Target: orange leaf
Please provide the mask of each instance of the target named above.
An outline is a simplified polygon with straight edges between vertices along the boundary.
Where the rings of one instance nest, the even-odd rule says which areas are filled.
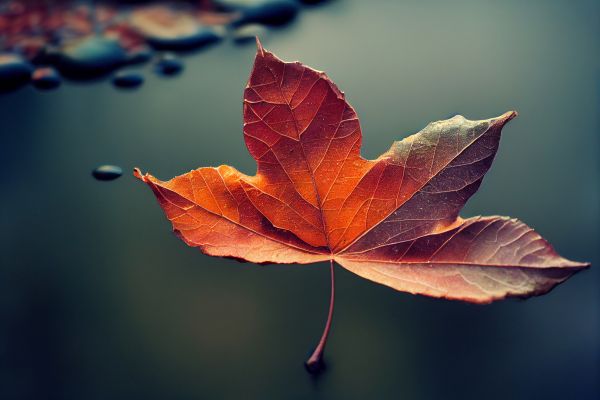
[[[457,215],[467,200],[476,192],[496,153],[503,126],[518,114],[509,111],[498,118],[472,122],[460,116],[430,124],[418,133],[392,144],[389,150],[375,160],[365,160],[360,154],[362,135],[357,115],[343,94],[325,74],[295,62],[283,62],[259,44],[254,66],[244,94],[244,136],[248,150],[257,163],[257,175],[248,177],[230,166],[198,169],[164,182],[135,169],[135,175],[150,186],[178,236],[189,245],[196,247],[208,255],[230,257],[257,263],[311,263],[330,260],[363,277],[399,290],[417,294],[482,303],[514,296],[541,295],[589,264],[570,261],[559,256],[543,238],[519,221],[498,216],[463,219]]]

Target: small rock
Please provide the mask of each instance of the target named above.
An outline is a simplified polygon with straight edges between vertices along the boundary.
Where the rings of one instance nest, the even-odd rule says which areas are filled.
[[[216,29],[202,26],[191,12],[164,5],[153,5],[155,6],[144,7],[136,10],[131,14],[130,22],[137,31],[144,36],[147,42],[154,48],[158,50],[188,50],[197,49],[222,40],[222,33]]]
[[[201,28],[192,34],[184,35],[176,37],[158,37],[156,36],[147,38],[148,43],[156,49],[159,50],[189,50],[198,49],[217,42],[222,39],[222,35],[216,29],[208,28]]]
[[[250,1],[245,5],[237,6],[241,14],[240,18],[232,23],[233,26],[239,26],[253,23],[257,23],[272,26],[280,26],[292,21],[297,15],[300,9],[299,5],[296,1],[288,0],[263,0],[261,1]]]
[[[267,29],[263,25],[257,24],[248,24],[234,29],[231,34],[232,38],[235,43],[242,44],[250,42],[254,42],[256,37],[263,39],[267,33]]]
[[[329,0],[297,0],[300,2],[304,4],[311,5],[316,5],[325,2]]]
[[[136,88],[143,84],[144,80],[144,76],[140,73],[135,71],[118,71],[114,76],[112,81],[115,86],[121,88]]]
[[[55,56],[56,62],[56,67],[66,76],[78,79],[86,79],[101,76],[111,72],[123,65],[128,61],[128,56],[126,51],[119,42],[115,39],[99,36],[92,36],[76,41],[61,48]]]
[[[42,90],[51,90],[57,88],[61,85],[62,81],[61,77],[55,69],[51,67],[39,67],[33,72],[32,79],[32,83],[35,88]]]
[[[167,53],[162,56],[156,63],[156,71],[160,74],[169,76],[171,75],[175,75],[179,73],[183,70],[184,66],[183,62],[178,58],[175,55]]]
[[[144,45],[129,51],[128,56],[127,64],[142,64],[147,62],[153,57],[154,53],[149,47]]]
[[[26,84],[31,78],[33,68],[30,63],[25,60],[20,56],[16,54],[4,53],[6,54],[0,54],[0,93],[15,90]]]
[[[244,8],[260,6],[269,3],[280,1],[294,1],[292,0],[213,0],[213,2],[221,8],[230,11],[239,10]]]
[[[120,177],[123,173],[122,168],[114,165],[102,165],[92,170],[92,174],[95,179],[103,181],[109,181],[114,180]]]

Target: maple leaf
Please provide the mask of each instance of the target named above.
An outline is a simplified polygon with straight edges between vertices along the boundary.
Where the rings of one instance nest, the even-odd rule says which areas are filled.
[[[332,290],[330,310],[325,330],[308,366],[319,365],[331,323],[334,291],[334,261],[360,276],[403,292],[481,303],[517,296],[524,297],[543,294],[589,264],[570,261],[558,255],[542,237],[520,221],[498,216],[463,219],[457,215],[465,203],[478,189],[496,154],[503,126],[518,114],[512,111],[488,120],[472,121],[460,116],[430,124],[418,133],[392,144],[391,148],[375,160],[365,160],[360,154],[362,135],[357,115],[343,94],[325,74],[296,62],[284,62],[263,48],[259,41],[254,66],[244,93],[244,137],[248,150],[257,163],[257,175],[248,176],[227,165],[211,168],[200,168],[164,182],[136,168],[134,174],[152,189],[177,235],[186,243],[209,255],[234,258],[257,263],[310,263],[329,261],[331,266]]]

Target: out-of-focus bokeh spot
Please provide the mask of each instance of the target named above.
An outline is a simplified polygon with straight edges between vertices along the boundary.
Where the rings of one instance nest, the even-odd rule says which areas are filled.
[[[75,1],[54,2],[48,1],[11,1],[0,2],[0,92],[12,91],[28,83],[32,78],[29,63],[45,67],[52,66],[62,75],[72,80],[89,80],[101,77],[127,65],[148,62],[154,57],[155,52],[168,51],[188,52],[202,49],[228,38],[238,43],[246,42],[251,35],[263,36],[269,28],[282,26],[294,20],[302,9],[303,3],[315,3],[310,1],[290,0],[212,0],[157,2]]]

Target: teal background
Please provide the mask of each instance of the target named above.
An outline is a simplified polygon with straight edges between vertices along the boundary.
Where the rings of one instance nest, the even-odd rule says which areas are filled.
[[[511,300],[483,306],[444,301],[395,292],[338,268],[336,311],[327,353],[329,368],[317,381],[306,374],[302,364],[319,338],[327,311],[329,288],[327,263],[310,266],[259,266],[205,256],[176,239],[150,191],[129,173],[135,165],[165,180],[199,166],[230,164],[249,174],[256,170],[242,139],[241,97],[256,48],[225,43],[185,58],[186,70],[178,78],[159,78],[148,69],[146,84],[134,92],[118,91],[107,82],[65,85],[56,92],[42,93],[29,88],[0,96],[0,165],[2,169],[0,211],[0,399],[398,399],[596,399],[600,397],[599,261],[600,5],[597,1],[337,1],[306,10],[295,23],[268,36],[262,43],[285,60],[297,59],[326,73],[343,89],[362,120],[364,157],[375,158],[394,141],[417,131],[430,122],[460,113],[471,119],[490,118],[514,108],[521,114],[506,127],[494,166],[461,215],[508,215],[522,219],[549,240],[564,257],[595,264],[545,296],[524,301]],[[121,179],[109,183],[92,180],[90,170],[101,163],[119,164],[127,172]]]

